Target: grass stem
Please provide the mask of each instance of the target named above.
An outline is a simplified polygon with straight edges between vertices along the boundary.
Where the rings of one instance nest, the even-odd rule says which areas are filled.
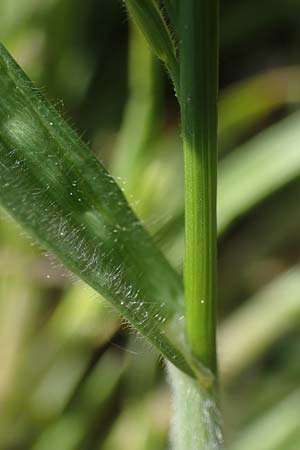
[[[180,91],[184,149],[185,179],[185,269],[186,331],[188,343],[195,358],[214,372],[216,371],[215,317],[216,301],[216,201],[217,169],[217,97],[218,75],[218,0],[185,0],[180,7]]]

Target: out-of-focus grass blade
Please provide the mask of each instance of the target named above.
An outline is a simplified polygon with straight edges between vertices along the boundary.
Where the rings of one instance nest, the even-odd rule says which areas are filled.
[[[6,336],[2,333],[3,342],[8,342],[4,347],[7,353],[17,349],[22,351],[15,351],[13,357],[18,360],[13,373],[7,373],[7,367],[3,366],[3,375],[7,374],[6,378],[14,382],[8,400],[13,406],[8,414],[7,402],[2,402],[4,407],[0,409],[1,423],[5,424],[5,433],[0,434],[0,448],[9,446],[12,439],[16,443],[25,442],[26,449],[32,440],[32,436],[23,434],[20,430],[29,430],[34,421],[34,435],[36,436],[46,427],[48,431],[49,422],[54,423],[60,420],[60,416],[68,406],[73,397],[81,387],[82,381],[93,359],[93,354],[103,348],[119,327],[119,317],[110,310],[99,295],[86,285],[82,283],[77,283],[65,292],[66,293],[46,324],[38,333],[34,334],[34,338],[21,347],[11,346],[18,333],[6,314],[3,318],[4,324],[3,331],[10,330],[10,334]],[[15,321],[21,320],[16,313],[19,299],[18,295],[12,302],[16,306],[11,312]],[[7,300],[4,296],[2,304],[6,306]],[[6,308],[12,308],[9,301]],[[1,396],[1,376],[0,378],[0,398]],[[18,326],[19,334],[22,328]],[[101,299],[92,298],[97,296]]]
[[[224,380],[228,381],[238,374],[265,351],[279,338],[285,333],[300,322],[300,267],[296,266],[273,281],[244,304],[235,312],[230,315],[221,326],[219,334],[220,356],[220,366],[224,376]]]
[[[147,170],[157,155],[154,149],[154,144],[160,136],[160,131],[159,120],[162,114],[162,87],[161,66],[157,59],[153,54],[145,38],[133,22],[130,29],[129,53],[128,62],[128,83],[129,95],[124,114],[122,126],[118,138],[118,142],[114,152],[114,158],[112,168],[112,172],[125,181],[124,186],[126,196],[130,199],[135,198],[138,184],[139,186],[138,193],[139,199],[144,199],[142,194],[145,177]],[[137,128],[137,118],[139,118],[139,125]],[[141,207],[144,211],[144,200]],[[153,189],[151,189],[151,196],[153,196]]]
[[[142,333],[169,359],[182,370],[192,373],[182,351],[176,347],[181,345],[177,329],[174,338],[168,338],[169,322],[181,312],[183,299],[182,285],[178,276],[155,246],[129,207],[121,191],[113,179],[56,111],[36,89],[5,49],[0,46],[0,200],[3,206],[43,244],[52,251],[67,267],[114,304],[133,326]]]
[[[12,408],[7,408],[15,394],[16,388],[16,375],[20,367],[21,357],[23,354],[30,336],[31,329],[34,322],[36,311],[36,303],[38,295],[31,283],[16,277],[0,277],[0,333],[1,345],[0,354],[1,360],[0,383],[0,420],[1,424],[0,443],[0,449],[2,447],[13,421],[13,415]]]
[[[71,404],[71,408],[66,410],[63,414],[50,424],[40,435],[32,450],[50,450],[57,447],[61,450],[77,450],[80,448],[85,448],[85,440],[89,438],[89,432],[93,431],[96,422],[100,423],[111,398],[115,391],[123,374],[125,367],[124,361],[120,360],[111,351],[102,357],[97,365],[82,385],[76,401]]]
[[[261,133],[224,159],[220,164],[218,190],[218,230],[221,234],[231,225],[234,220],[245,213],[265,198],[292,180],[300,174],[300,153],[299,149],[300,143],[300,114],[296,113]]]
[[[82,346],[78,345],[77,347],[63,347],[57,354],[54,362],[51,361],[46,371],[40,380],[34,385],[25,413],[29,412],[30,416],[38,422],[44,421],[44,423],[52,420],[61,414],[72,397],[77,387],[80,383],[90,361],[90,351]]]
[[[85,284],[78,283],[70,288],[69,288],[54,312],[46,328],[47,336],[44,338],[56,340],[62,343],[73,342],[80,342],[81,346],[84,343],[94,346],[104,346],[112,337],[116,333],[120,326],[120,317],[112,311],[108,309],[103,299],[99,295],[95,295],[95,291],[90,288]]]
[[[268,70],[236,83],[222,90],[219,97],[219,132],[220,150],[226,146],[231,145],[239,137],[256,124],[271,113],[283,106],[299,104],[299,92],[298,83],[300,72],[299,66],[287,66]]]
[[[255,448],[257,450],[269,450],[286,449],[285,444],[294,436],[299,436],[299,416],[300,390],[297,390],[274,408],[273,408],[261,417],[259,417],[242,432],[231,447],[232,450],[251,450]]]
[[[9,0],[1,0],[0,33],[0,39],[2,40],[12,33],[12,31],[23,25],[33,14],[35,9],[38,6],[34,0],[19,0],[12,2]]]
[[[35,374],[41,374],[36,379],[33,393],[26,403],[31,413],[38,417],[49,418],[53,419],[62,411],[80,382],[82,374],[86,371],[92,357],[93,350],[104,346],[118,329],[119,325],[119,318],[108,310],[102,299],[89,298],[96,293],[85,285],[77,284],[68,290],[41,333],[37,337],[38,344],[33,345],[27,357],[30,361],[41,360],[40,353],[48,344],[47,359],[44,364],[36,365]],[[28,392],[30,386],[28,381]]]
[[[261,286],[263,279],[260,275],[265,265],[272,264],[272,259],[278,260],[278,256],[285,258],[286,250],[292,242],[295,249],[299,248],[300,242],[299,230],[300,226],[299,189],[297,181],[279,192],[266,202],[263,208],[259,208],[243,225],[239,232],[232,236],[222,248],[222,255],[219,268],[219,281],[224,311],[228,310],[240,298],[245,296],[245,291],[254,292],[257,286]]]
[[[270,410],[286,398],[299,387],[300,362],[298,357],[299,353],[299,347],[293,348],[291,353],[289,347],[293,345],[293,337],[291,340],[287,339],[287,344],[282,352],[279,349],[280,355],[275,371],[273,366],[271,370],[269,365],[263,363],[271,359],[263,360],[261,364],[256,365],[254,370],[248,373],[251,376],[241,376],[239,380],[243,379],[246,383],[241,383],[237,389],[233,393],[233,384],[226,394],[231,403],[233,415],[229,414],[226,420],[228,424],[234,424],[235,430],[242,430],[255,420],[255,418],[263,415],[266,411]],[[300,339],[296,335],[296,340]],[[275,354],[277,349],[274,349]]]
[[[103,445],[93,447],[98,450],[162,450],[166,448],[166,438],[169,422],[169,398],[167,392],[160,388],[152,391],[150,395],[136,402],[128,403],[114,424],[110,433]]]

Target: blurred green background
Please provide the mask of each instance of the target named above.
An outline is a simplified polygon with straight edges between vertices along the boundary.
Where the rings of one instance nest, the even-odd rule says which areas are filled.
[[[300,4],[298,0],[222,0],[221,7],[219,134],[220,155],[218,212],[219,230],[219,352],[224,432],[229,450],[296,450],[300,448],[300,143]],[[83,285],[41,249],[1,209],[0,223],[0,450],[163,450],[168,448],[168,431],[171,401],[161,362],[141,338],[132,334],[129,328],[103,299]],[[146,43],[128,19],[123,3],[117,0],[2,0],[0,8],[0,38],[27,73],[72,124],[115,177],[130,202],[174,267],[181,272],[183,249],[183,176],[178,107],[165,71],[149,52]]]

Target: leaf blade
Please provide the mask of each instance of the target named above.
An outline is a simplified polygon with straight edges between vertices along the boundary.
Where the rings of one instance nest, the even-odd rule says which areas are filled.
[[[19,222],[33,233],[42,244],[48,248],[72,271],[113,303],[120,313],[139,331],[165,356],[185,372],[192,373],[180,344],[168,336],[168,325],[182,309],[182,286],[179,278],[156,247],[128,205],[121,191],[113,179],[56,111],[37,90],[4,48],[0,45],[0,202]]]

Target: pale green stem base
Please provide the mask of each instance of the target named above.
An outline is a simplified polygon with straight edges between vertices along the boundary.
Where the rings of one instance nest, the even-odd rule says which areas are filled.
[[[207,390],[202,387],[194,380],[177,369],[173,365],[168,364],[169,381],[172,391],[173,403],[172,420],[170,436],[171,446],[171,450],[224,450],[223,439],[220,423],[220,414],[214,390]]]

